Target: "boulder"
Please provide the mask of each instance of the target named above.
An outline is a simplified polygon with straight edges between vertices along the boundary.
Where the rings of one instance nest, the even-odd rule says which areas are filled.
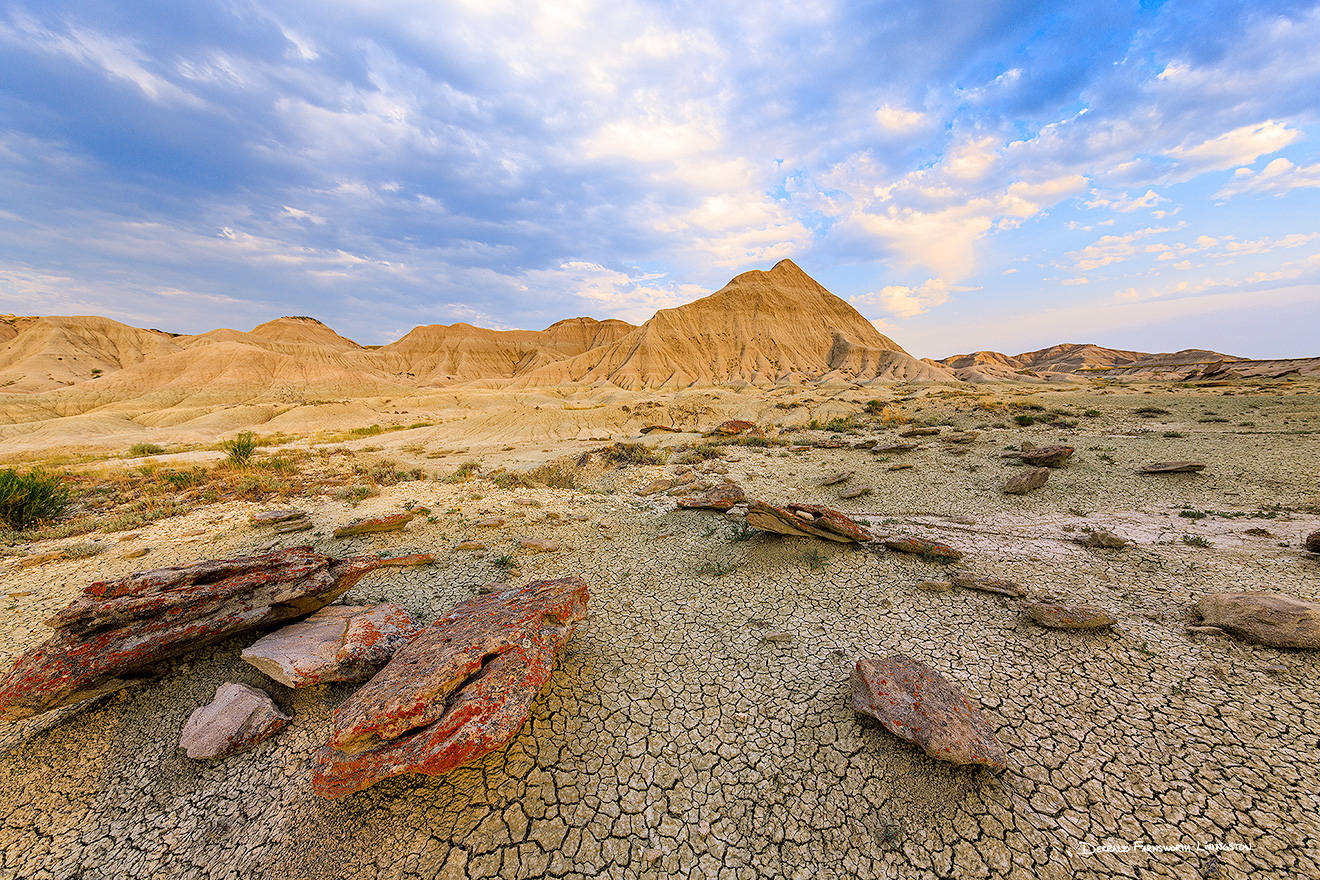
[[[845,500],[849,500],[864,496],[872,492],[873,488],[867,485],[858,486],[840,493],[840,499]]]
[[[931,436],[938,435],[941,429],[938,427],[927,427],[915,426],[907,429],[900,433],[900,436],[908,438],[922,436]]]
[[[952,583],[959,587],[997,594],[1019,599],[1027,594],[1022,587],[1014,582],[1004,579],[979,576],[965,572],[958,572],[951,576]]]
[[[1140,473],[1146,474],[1169,473],[1192,473],[1201,471],[1207,466],[1205,463],[1189,461],[1174,461],[1170,462],[1159,462],[1150,464],[1140,469]]]
[[[883,447],[873,447],[870,451],[874,454],[901,454],[909,452],[919,448],[918,444],[910,443],[900,443],[888,445]]]
[[[756,427],[754,422],[743,420],[728,420],[706,432],[706,436],[735,436]]]
[[[679,507],[691,509],[710,509],[722,511],[726,511],[745,500],[745,492],[740,486],[732,482],[726,482],[712,488],[700,495],[679,498],[677,503]]]
[[[842,471],[834,474],[822,481],[821,486],[832,486],[850,480],[855,473],[852,471]]]
[[[1024,494],[1039,488],[1045,484],[1049,477],[1049,469],[1045,467],[1037,467],[1017,474],[1009,479],[1003,490],[1007,494]]]
[[[252,514],[250,518],[253,525],[261,525],[278,523],[307,517],[307,513],[303,510],[293,509],[266,511]]]
[[[291,716],[283,714],[270,696],[263,691],[244,684],[226,683],[218,687],[211,703],[192,712],[181,733],[179,746],[185,749],[188,757],[197,760],[223,757],[247,750],[285,727],[291,720]]]
[[[1019,457],[1025,463],[1034,467],[1046,467],[1055,468],[1062,467],[1074,453],[1074,447],[1063,445],[1056,445],[1044,447],[1036,447],[1020,452]]]
[[[214,560],[135,573],[120,579],[93,583],[72,603],[48,622],[57,631],[44,643],[20,657],[0,686],[0,718],[19,719],[123,688],[142,679],[155,663],[255,628],[302,617],[332,602],[369,572],[389,562],[376,556],[337,560],[301,546],[258,555]]]
[[[979,764],[998,769],[1007,767],[1007,757],[982,713],[970,705],[961,692],[931,667],[898,653],[886,658],[861,658],[852,672],[852,709],[873,716],[894,734],[919,746],[932,757],[958,765]]]
[[[1309,535],[1306,539],[1303,546],[1308,551],[1314,553],[1320,553],[1320,529]]]
[[[963,557],[962,553],[941,542],[913,536],[905,536],[900,535],[883,538],[883,544],[891,550],[919,555],[939,560],[957,560]]]
[[[1216,626],[1240,638],[1274,647],[1287,648],[1320,648],[1320,604],[1277,593],[1259,592],[1211,594],[1200,599],[1193,609],[1193,614],[1207,625]]]
[[[410,512],[403,512],[382,517],[359,520],[338,528],[333,533],[335,538],[349,537],[402,530],[416,515]]]
[[[327,606],[304,619],[263,637],[242,652],[241,658],[282,685],[293,688],[332,682],[364,681],[376,673],[398,649],[423,628],[401,605],[382,603],[375,606]]]
[[[761,502],[754,502],[749,506],[746,516],[747,523],[761,530],[788,535],[817,537],[842,543],[860,542],[871,539],[869,531],[850,518],[839,512],[817,505],[791,504],[781,508]]]
[[[1022,612],[1036,623],[1047,628],[1071,630],[1084,630],[1106,628],[1115,624],[1116,620],[1106,612],[1101,609],[1085,605],[1070,606],[1049,602],[1031,602],[1023,605]]]
[[[579,578],[566,578],[471,598],[416,636],[371,680],[337,709],[330,741],[317,755],[313,789],[318,795],[334,797],[358,791],[384,778],[405,773],[444,774],[508,743],[529,715],[531,703],[551,675],[557,653],[586,614],[588,587]]]

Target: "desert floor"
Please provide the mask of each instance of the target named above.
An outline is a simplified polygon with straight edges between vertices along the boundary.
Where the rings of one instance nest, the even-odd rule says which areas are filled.
[[[1320,557],[1302,552],[1301,538],[1320,527],[1320,389],[1314,381],[1268,381],[1206,387],[921,386],[692,392],[659,398],[639,392],[584,393],[519,418],[517,401],[447,402],[445,422],[335,442],[363,461],[382,456],[422,469],[427,479],[398,482],[355,504],[328,490],[292,499],[221,500],[126,531],[11,545],[5,558],[0,663],[44,640],[43,622],[90,582],[148,568],[308,542],[333,555],[430,550],[436,565],[368,574],[343,602],[396,601],[430,621],[487,583],[580,575],[591,588],[590,610],[512,744],[444,777],[400,776],[336,801],[310,792],[311,761],[353,684],[284,689],[238,659],[255,632],[173,660],[163,678],[85,706],[0,725],[0,876],[17,878],[846,877],[1011,877],[1320,877],[1320,652],[1276,650],[1186,629],[1194,599],[1212,591],[1269,590],[1320,601]],[[980,433],[968,448],[922,437],[923,448],[897,457],[851,448],[723,447],[723,456],[695,463],[699,476],[722,468],[755,499],[825,503],[888,530],[938,538],[967,554],[956,566],[880,549],[744,531],[736,516],[675,509],[673,497],[634,491],[687,465],[585,466],[576,489],[500,487],[489,476],[632,438],[646,420],[706,428],[729,416],[788,426],[852,415],[854,433],[796,430],[791,442],[897,440],[902,418]],[[934,760],[849,709],[848,672],[858,656],[898,652],[931,664],[980,705],[1010,757],[1009,771],[957,768]],[[295,720],[247,754],[195,763],[177,747],[183,722],[227,680],[264,687]],[[1074,633],[1042,629],[1018,614],[1018,601],[975,591],[926,592],[916,585],[959,568],[1018,581],[1031,595],[1102,606],[1119,619],[1113,631]],[[1031,495],[1008,496],[1000,488],[1022,466],[1002,454],[1023,441],[1073,444],[1077,455]],[[408,506],[430,508],[401,533],[332,539],[335,525]],[[248,516],[283,505],[309,510],[315,530],[274,538]],[[59,439],[55,427],[10,428],[29,462]],[[1071,542],[1089,529],[1108,529],[1135,542],[1125,549],[1088,549]],[[1203,474],[1139,475],[1139,466],[1180,458],[1206,462]],[[363,423],[343,417],[328,424],[283,426],[297,448],[316,432]],[[59,546],[91,541],[101,553],[30,565]],[[218,458],[195,423],[189,449],[162,462]],[[441,411],[397,404],[374,411],[404,424]],[[644,442],[672,448],[701,442],[697,434],[649,433]],[[437,480],[471,458],[483,467],[462,483]],[[140,460],[82,458],[78,468],[133,468]],[[519,549],[530,536],[558,540],[555,553]],[[215,415],[211,439],[249,424]],[[889,404],[886,420],[861,413],[871,397]],[[840,490],[873,485],[870,496],[842,502]],[[87,451],[99,436],[88,430],[66,445]],[[819,484],[840,469],[856,474],[838,487]],[[507,523],[483,530],[474,520],[496,514]],[[122,454],[126,433],[100,437]],[[486,550],[454,550],[465,539],[486,543]]]

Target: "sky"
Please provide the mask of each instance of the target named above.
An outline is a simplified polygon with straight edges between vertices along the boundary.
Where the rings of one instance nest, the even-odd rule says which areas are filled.
[[[984,348],[1012,354],[1070,341],[1155,352],[1200,347],[1253,358],[1320,356],[1320,2],[900,0],[864,3],[472,0],[6,0],[0,4],[0,313],[100,314],[132,325],[192,334],[224,326],[244,330],[281,315],[312,315],[364,345],[390,342],[417,325],[463,321],[497,329],[539,329],[568,316],[637,322],[718,289],[736,274],[790,258],[914,355],[938,358]]]

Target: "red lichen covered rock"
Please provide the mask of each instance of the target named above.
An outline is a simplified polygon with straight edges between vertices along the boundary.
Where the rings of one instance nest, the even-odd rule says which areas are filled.
[[[726,482],[708,490],[700,495],[682,497],[678,499],[677,503],[679,507],[690,509],[711,509],[725,511],[742,502],[745,498],[744,490],[734,482]]]
[[[258,640],[242,652],[242,659],[281,684],[293,688],[332,682],[367,680],[386,664],[396,651],[423,628],[403,607],[392,603],[381,603],[373,607],[332,605],[321,609],[304,620],[289,625]]]
[[[360,520],[338,528],[333,532],[336,538],[356,536],[402,530],[416,515],[410,512],[403,512],[382,517]]]
[[[1007,757],[982,713],[970,705],[960,691],[932,668],[905,655],[898,654],[885,658],[861,658],[852,673],[852,707],[855,711],[874,716],[891,732],[918,745],[930,756],[959,765],[980,764],[999,769],[1007,767]]]
[[[958,560],[964,556],[961,552],[941,542],[913,536],[898,535],[884,538],[883,542],[886,547],[895,551],[910,553],[940,560]]]
[[[303,616],[323,607],[353,586],[363,575],[384,563],[377,557],[357,557],[339,561],[302,546],[259,555],[209,561],[136,573],[117,580],[92,583],[83,595],[46,623],[57,629],[45,643],[21,656],[0,686],[0,718],[19,719],[116,690],[140,680],[152,664],[253,628]]]
[[[1036,623],[1047,628],[1071,630],[1083,630],[1107,628],[1114,625],[1117,620],[1101,609],[1087,605],[1069,606],[1051,602],[1034,602],[1025,604],[1022,609],[1023,613]]]
[[[842,543],[860,542],[871,539],[869,531],[850,518],[839,512],[819,505],[791,504],[781,508],[761,502],[752,502],[745,519],[748,524],[764,531],[790,535],[818,537]]]
[[[755,427],[755,423],[745,420],[728,420],[713,428],[707,432],[706,436],[734,436],[747,431]]]
[[[579,578],[539,582],[467,600],[417,635],[369,682],[337,709],[330,743],[319,751],[313,788],[319,795],[335,797],[358,791],[386,777],[407,773],[443,774],[500,747],[512,739],[529,714],[532,701],[551,675],[557,652],[585,616],[589,590]]]

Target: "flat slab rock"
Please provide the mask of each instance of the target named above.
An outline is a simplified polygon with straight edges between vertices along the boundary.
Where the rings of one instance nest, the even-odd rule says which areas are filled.
[[[1044,447],[1036,447],[1029,449],[1025,449],[1019,453],[1019,457],[1024,463],[1037,467],[1046,467],[1057,468],[1062,466],[1071,458],[1075,451],[1073,447],[1064,445],[1055,445]]]
[[[1202,471],[1207,465],[1201,462],[1187,461],[1174,461],[1170,462],[1159,462],[1150,464],[1140,469],[1140,473],[1146,474],[1169,473],[1190,473]]]
[[[747,420],[728,420],[706,432],[706,436],[735,436],[756,427],[755,423]]]
[[[1025,590],[1018,584],[1009,580],[999,578],[985,577],[961,572],[952,575],[951,580],[954,585],[959,587],[998,594],[1014,598],[1020,598],[1026,595]]]
[[[266,524],[277,523],[306,518],[308,512],[298,509],[286,509],[282,510],[266,511],[252,514],[250,518],[253,524]]]
[[[945,560],[957,560],[963,558],[963,553],[939,541],[912,536],[897,535],[884,538],[882,542],[886,547],[892,550]]]
[[[270,696],[263,691],[244,684],[224,683],[217,688],[212,702],[193,711],[182,730],[179,747],[185,749],[189,758],[198,760],[225,757],[251,748],[285,727],[293,719],[281,711]]]
[[[818,505],[790,504],[781,508],[761,502],[754,502],[749,506],[746,516],[746,523],[764,531],[788,535],[816,537],[843,543],[851,543],[869,540],[872,536],[867,529],[842,513]]]
[[[745,500],[745,493],[742,487],[732,482],[726,482],[710,489],[699,495],[683,497],[676,501],[679,507],[690,509],[712,509],[722,511],[726,511]]]
[[[525,722],[534,698],[550,677],[557,653],[584,617],[589,596],[585,583],[577,578],[540,582],[468,599],[415,637],[372,679],[337,709],[330,742],[317,754],[313,790],[321,796],[337,797],[365,788],[382,779],[406,773],[443,774],[505,745]]]
[[[1086,605],[1071,606],[1049,602],[1032,602],[1023,605],[1022,612],[1034,622],[1048,628],[1070,630],[1085,630],[1106,628],[1115,624],[1117,620],[1101,609]]]
[[[242,652],[242,659],[282,685],[295,688],[331,682],[365,681],[386,664],[393,654],[424,627],[404,609],[395,603],[381,603],[375,606],[327,606],[308,617],[261,638]]]
[[[376,557],[355,557],[339,561],[302,546],[256,555],[214,560],[135,573],[117,580],[92,583],[80,597],[46,623],[57,630],[46,642],[22,655],[0,684],[0,718],[19,719],[111,692],[142,680],[156,663],[253,628],[302,617],[332,602],[366,574],[390,561]]]
[[[402,530],[416,515],[410,512],[404,512],[381,517],[361,520],[338,528],[333,532],[335,538],[349,537]]]
[[[1050,471],[1045,467],[1037,467],[1017,474],[1009,479],[1003,490],[1007,494],[1024,494],[1044,486],[1048,480]]]
[[[1007,767],[1007,757],[988,722],[980,711],[971,706],[961,692],[936,671],[925,664],[900,653],[884,658],[861,658],[852,672],[852,709],[873,716],[895,735],[916,744],[932,757],[958,765],[979,764],[998,769]]]
[[[1320,604],[1277,593],[1260,592],[1212,593],[1200,599],[1193,608],[1193,614],[1206,625],[1218,627],[1240,638],[1274,647],[1320,649]]]

